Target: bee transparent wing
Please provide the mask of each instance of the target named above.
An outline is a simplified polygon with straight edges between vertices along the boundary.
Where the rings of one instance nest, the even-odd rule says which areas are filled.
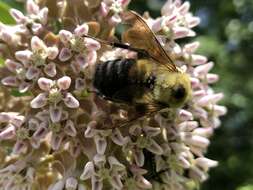
[[[153,32],[147,24],[140,15],[133,11],[128,11],[124,16],[126,20],[126,23],[130,25],[131,27],[122,34],[122,41],[131,45],[131,47],[139,49],[145,50],[153,60],[165,66],[169,71],[173,72],[177,72],[177,69],[171,58],[166,52],[158,40]]]

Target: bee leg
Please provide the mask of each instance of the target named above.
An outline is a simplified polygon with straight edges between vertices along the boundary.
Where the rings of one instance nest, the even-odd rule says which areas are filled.
[[[103,44],[108,45],[113,47],[117,47],[120,48],[125,49],[136,52],[139,59],[140,58],[150,58],[150,56],[148,52],[146,50],[132,47],[129,45],[121,43],[116,42],[112,42],[96,38],[88,35],[84,35],[84,37],[90,38],[95,40]]]
[[[104,95],[100,92],[95,90],[89,90],[88,88],[87,92],[90,93],[96,94],[98,96],[105,100],[109,100],[111,101],[113,100],[109,98]]]

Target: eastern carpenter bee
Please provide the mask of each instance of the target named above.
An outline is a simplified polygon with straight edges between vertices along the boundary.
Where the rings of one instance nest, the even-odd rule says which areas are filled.
[[[172,57],[167,54],[167,53],[161,45],[155,35],[141,16],[133,11],[129,11],[127,14],[127,23],[131,25],[122,35],[122,43],[115,43],[106,41],[92,37],[93,38],[101,43],[133,51],[137,53],[137,59],[121,59],[111,60],[97,64],[95,71],[93,82],[93,85],[101,96],[114,102],[124,103],[133,106],[139,115],[148,116],[165,108],[177,108],[183,106],[189,98],[191,93],[191,86],[189,76],[183,72],[175,65]]]

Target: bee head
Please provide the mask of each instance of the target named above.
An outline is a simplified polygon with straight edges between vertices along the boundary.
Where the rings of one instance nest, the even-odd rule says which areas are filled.
[[[155,100],[163,104],[169,106],[167,107],[175,108],[183,106],[185,102],[189,99],[191,92],[191,87],[189,78],[187,74],[183,73],[168,73],[164,74],[158,75],[155,83],[154,90],[154,94]]]
[[[177,85],[176,85],[172,88],[171,92],[171,96],[176,100],[180,100],[179,101],[185,98],[187,94],[185,87],[181,84]]]

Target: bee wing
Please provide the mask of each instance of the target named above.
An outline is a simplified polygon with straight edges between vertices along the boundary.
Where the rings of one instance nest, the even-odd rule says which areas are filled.
[[[140,15],[133,11],[129,11],[124,15],[126,19],[127,24],[129,24],[133,27],[131,27],[122,34],[122,41],[125,43],[129,43],[131,47],[141,49],[146,51],[153,60],[165,66],[169,71],[173,72],[177,72],[177,69],[171,58],[166,52],[158,40],[153,32],[147,24]]]

